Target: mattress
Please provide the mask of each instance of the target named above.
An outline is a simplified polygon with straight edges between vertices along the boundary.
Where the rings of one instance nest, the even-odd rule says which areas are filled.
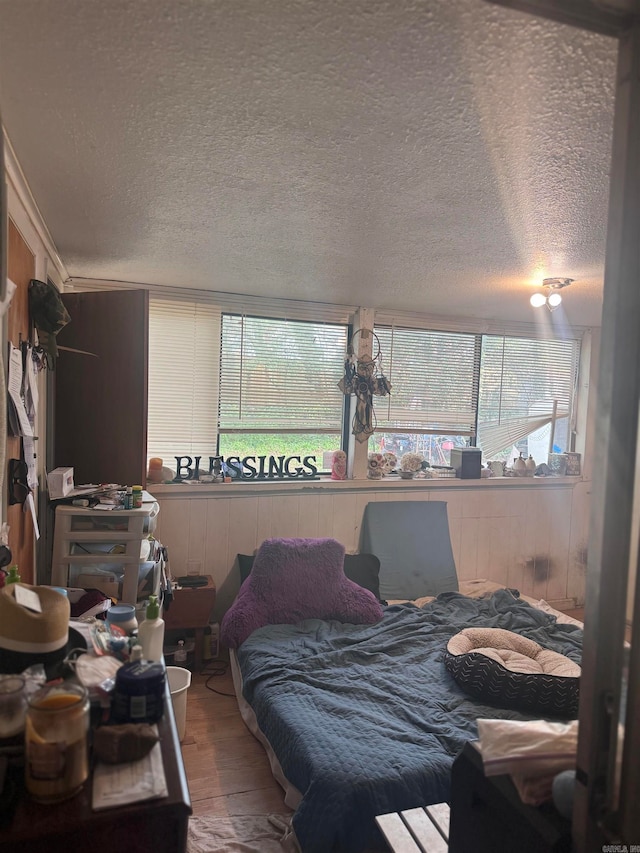
[[[560,623],[555,616],[501,588],[486,597],[473,598],[451,591],[421,605],[403,603],[386,606],[382,622],[372,626],[357,626],[311,619],[297,625],[271,625],[254,632],[238,651],[234,665],[234,681],[241,692],[241,708],[245,721],[267,750],[275,778],[284,786],[287,803],[294,809],[293,828],[303,853],[327,853],[332,850],[359,851],[380,842],[374,816],[448,800],[451,763],[467,741],[477,739],[476,718],[528,719],[527,715],[478,703],[466,696],[446,671],[442,659],[448,638],[470,625],[510,629],[580,662],[582,633],[577,625]],[[476,595],[487,595],[476,586]]]

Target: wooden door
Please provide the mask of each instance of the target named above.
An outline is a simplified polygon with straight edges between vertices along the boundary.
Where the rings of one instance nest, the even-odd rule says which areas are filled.
[[[148,339],[148,292],[144,290],[64,293],[62,298],[72,319],[57,335],[60,350],[55,369],[54,440],[54,463],[56,467],[73,467],[75,486],[91,483],[146,484],[147,379]]]
[[[7,269],[9,278],[15,283],[17,288],[7,313],[7,339],[17,347],[21,341],[29,340],[30,333],[28,301],[28,291],[30,280],[35,277],[35,256],[13,222],[9,220]],[[9,546],[12,552],[13,562],[18,565],[22,581],[26,583],[34,583],[34,530],[31,516],[20,503],[9,505],[9,490],[11,486],[8,475],[9,459],[21,457],[21,439],[16,436],[8,436],[6,444],[5,479],[5,495],[6,517],[9,528]],[[4,359],[8,358],[8,350],[5,350]],[[33,497],[37,506],[37,495]]]

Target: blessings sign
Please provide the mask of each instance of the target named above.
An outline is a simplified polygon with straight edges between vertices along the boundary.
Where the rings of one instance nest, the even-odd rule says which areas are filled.
[[[221,474],[223,465],[228,476],[235,480],[311,479],[316,478],[317,472],[316,457],[312,455],[300,456],[247,456],[209,457],[207,472],[201,466],[202,456],[176,456],[176,481],[191,480],[198,481],[203,474],[214,475]]]

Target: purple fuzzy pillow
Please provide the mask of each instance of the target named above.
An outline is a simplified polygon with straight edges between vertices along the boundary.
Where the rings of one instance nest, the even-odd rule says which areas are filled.
[[[264,541],[257,552],[251,573],[242,586],[236,599],[223,618],[221,626],[221,640],[228,648],[238,648],[254,630],[268,624],[295,624],[305,619],[314,618],[358,624],[373,624],[382,618],[382,608],[372,593],[346,578],[343,568],[345,548],[334,539],[270,539]]]

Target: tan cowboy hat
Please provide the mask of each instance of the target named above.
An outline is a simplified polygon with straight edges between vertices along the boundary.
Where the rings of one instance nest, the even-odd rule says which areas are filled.
[[[67,597],[51,588],[17,583],[11,583],[0,589],[0,672],[7,673],[21,672],[34,663],[42,663],[48,665],[64,657],[69,635],[70,604]],[[37,593],[41,604],[42,613],[31,610],[16,601],[16,591],[17,587],[25,587]]]

